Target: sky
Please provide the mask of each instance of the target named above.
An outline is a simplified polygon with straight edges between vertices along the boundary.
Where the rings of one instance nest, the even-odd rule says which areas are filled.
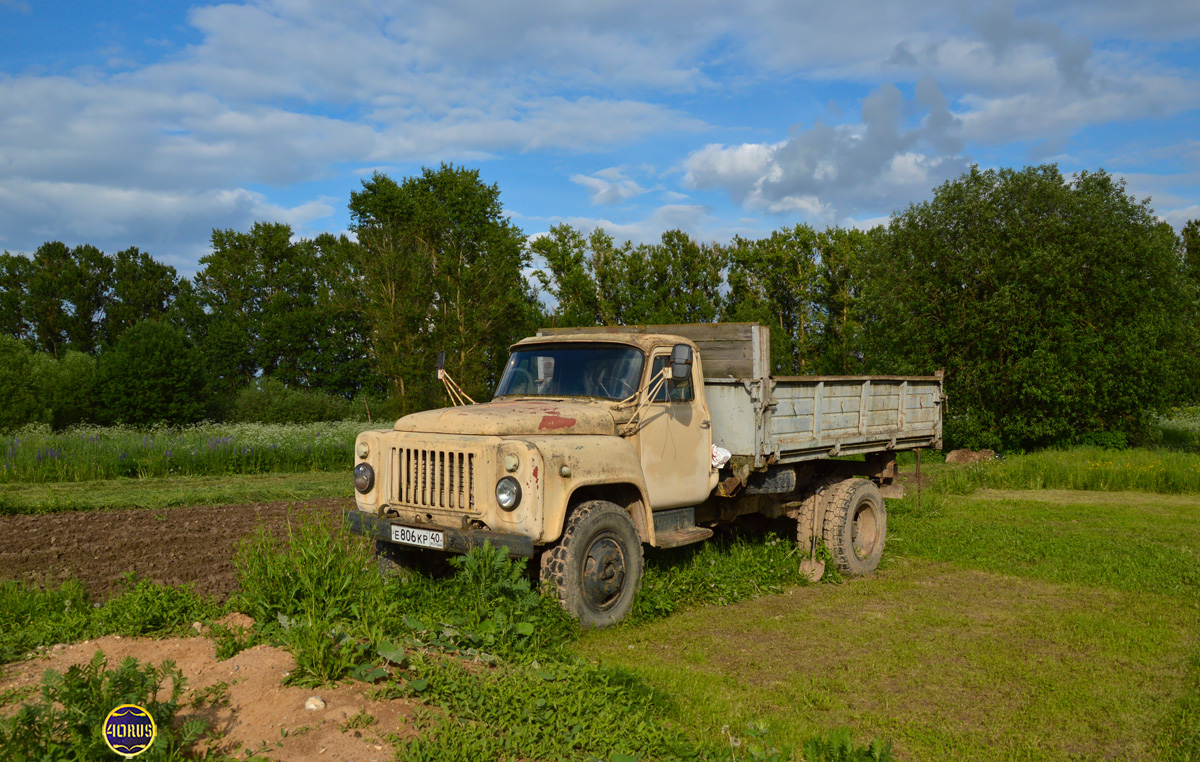
[[[199,268],[214,228],[246,230],[256,221],[287,222],[299,238],[348,229],[348,196],[377,170],[399,179],[446,162],[478,169],[484,182],[498,184],[506,213],[531,237],[563,222],[640,244],[678,227],[703,242],[762,236],[785,226],[874,226],[969,169],[1056,163],[1064,173],[1103,169],[1126,180],[1128,190],[1176,227],[1200,215],[1200,3],[1195,0],[1063,0],[1051,2],[690,0],[561,0],[545,1],[261,0],[215,4],[169,0],[110,0],[104,3],[0,0],[0,249],[29,253],[48,240],[95,245],[111,253],[134,245],[190,276]]]

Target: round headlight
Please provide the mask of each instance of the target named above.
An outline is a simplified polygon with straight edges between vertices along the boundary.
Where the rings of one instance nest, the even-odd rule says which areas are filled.
[[[501,508],[505,510],[513,510],[520,503],[521,497],[521,489],[518,481],[509,475],[499,480],[496,486],[496,498]]]
[[[375,477],[373,469],[369,464],[364,463],[360,463],[353,469],[353,479],[355,488],[361,493],[367,493],[372,489]]]

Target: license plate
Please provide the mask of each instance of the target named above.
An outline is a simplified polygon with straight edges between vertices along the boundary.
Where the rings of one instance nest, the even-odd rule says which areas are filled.
[[[444,532],[436,530],[420,529],[397,525],[391,525],[391,537],[394,542],[410,545],[440,550],[444,550]]]

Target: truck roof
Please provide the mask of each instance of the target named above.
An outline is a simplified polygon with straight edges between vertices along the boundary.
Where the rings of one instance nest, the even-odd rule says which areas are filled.
[[[558,334],[525,338],[512,345],[511,349],[534,345],[547,344],[580,343],[586,344],[605,343],[620,343],[635,346],[647,352],[657,346],[686,343],[695,347],[694,343],[685,337],[672,334],[650,333],[637,333],[598,328],[595,332],[572,334]]]

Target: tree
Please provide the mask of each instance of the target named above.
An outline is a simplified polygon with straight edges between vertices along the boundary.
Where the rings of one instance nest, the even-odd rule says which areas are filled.
[[[724,250],[719,247],[698,243],[680,230],[665,231],[659,244],[645,244],[635,247],[628,241],[618,248],[603,229],[595,229],[587,239],[569,226],[560,224],[532,244],[532,250],[546,260],[546,268],[535,273],[543,286],[559,303],[550,318],[556,325],[571,326],[654,324],[693,322],[712,322],[719,313]]]
[[[115,345],[100,354],[97,365],[97,383],[101,422],[137,425],[158,423],[187,424],[200,420],[204,413],[202,359],[190,339],[179,329],[169,323],[146,319],[122,333]]]
[[[535,325],[538,313],[536,299],[522,272],[530,260],[523,233],[504,216],[497,186],[481,183],[478,171],[443,164],[438,170],[427,169],[398,183],[378,172],[351,196],[350,209],[360,245],[355,252],[354,270],[363,312],[371,327],[371,344],[377,370],[404,411],[445,403],[433,372],[435,355],[444,348],[448,353],[448,366],[468,393],[478,399],[494,390],[511,342],[525,335]]]
[[[815,372],[830,374],[853,374],[862,372],[865,350],[862,340],[863,331],[860,298],[862,286],[861,262],[865,254],[880,234],[851,229],[833,228],[824,230],[817,236],[816,246],[820,256],[819,276],[815,296],[820,325],[818,333],[819,358],[815,365]]]
[[[1196,285],[1200,286],[1200,220],[1191,220],[1183,226],[1180,238],[1180,252],[1184,271]]]
[[[809,225],[797,225],[793,228],[776,231],[767,238],[756,240],[735,237],[727,248],[729,293],[724,307],[722,320],[738,322],[758,322],[771,328],[772,373],[779,375],[811,374],[819,340],[818,317],[816,307],[819,268],[816,255],[818,236]]]
[[[723,251],[718,247],[697,242],[681,230],[663,232],[660,244],[642,245],[622,252],[618,260],[622,276],[617,290],[623,308],[617,318],[621,324],[658,324],[711,322],[717,320],[724,262]]]
[[[600,252],[611,248],[611,239],[607,239],[607,247],[602,229],[595,230],[590,241],[568,224],[552,226],[548,234],[536,238],[531,244],[531,253],[545,261],[546,267],[534,272],[543,288],[556,300],[556,307],[548,317],[553,325],[583,327],[608,324],[614,312],[611,305],[604,303],[596,274]]]
[[[76,350],[94,354],[100,343],[100,321],[108,299],[113,270],[113,261],[92,245],[82,245],[71,249],[61,242],[47,242],[37,249],[29,266],[25,292],[24,317],[30,324],[37,347],[57,357],[69,346]]]
[[[6,251],[0,255],[0,334],[21,340],[31,340],[33,336],[32,329],[26,317],[27,288],[30,275],[31,263],[27,257],[11,254]]]
[[[67,324],[69,317],[65,308],[61,284],[67,280],[69,271],[72,266],[70,249],[62,242],[46,242],[36,250],[29,268],[29,276],[26,282],[24,314],[30,325],[36,347],[55,356],[64,349],[67,342]]]
[[[1148,413],[1180,398],[1195,371],[1196,303],[1188,294],[1175,251],[1175,235],[1157,221],[1148,204],[1127,196],[1124,185],[1101,170],[1066,181],[1053,164],[1017,170],[982,171],[977,168],[939,187],[931,201],[913,205],[893,216],[886,236],[864,252],[864,309],[873,369],[891,373],[926,373],[945,367],[949,399],[945,438],[954,445],[1029,448],[1074,441],[1118,441],[1142,428]]]
[[[101,327],[105,345],[113,345],[123,332],[139,322],[149,319],[161,319],[167,314],[179,290],[179,278],[175,269],[168,265],[158,262],[135,246],[117,253],[113,262],[112,272],[111,299],[105,307]]]

